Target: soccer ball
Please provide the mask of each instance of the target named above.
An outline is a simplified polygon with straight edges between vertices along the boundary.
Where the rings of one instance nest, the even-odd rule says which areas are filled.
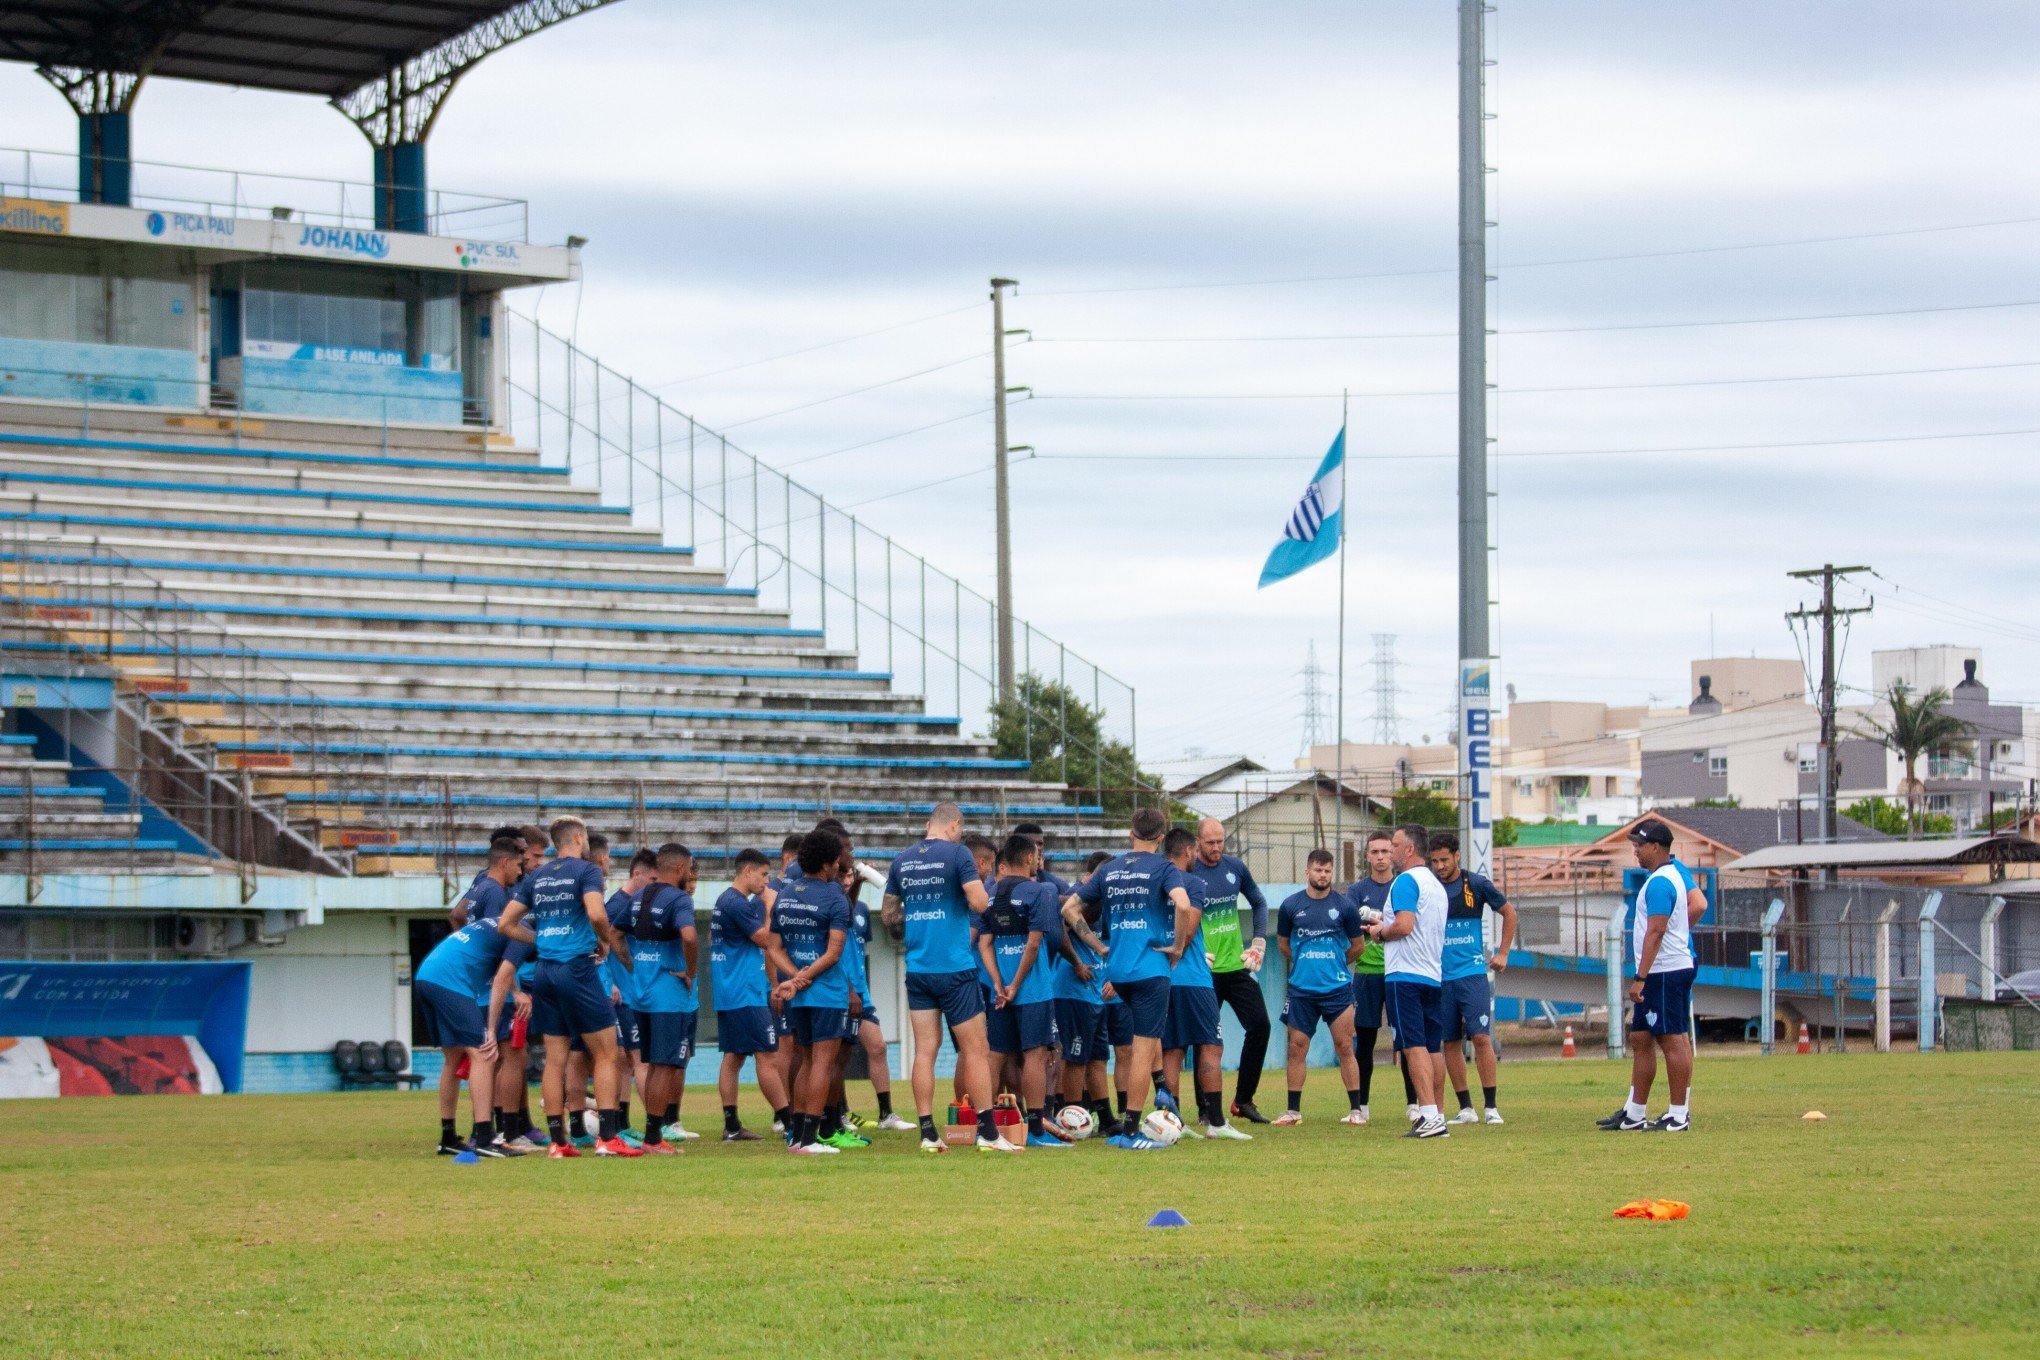
[[[1157,1109],[1150,1112],[1141,1120],[1139,1128],[1142,1136],[1159,1145],[1168,1146],[1175,1144],[1182,1136],[1184,1127],[1179,1117],[1172,1112],[1162,1109]]]
[[[583,1136],[593,1138],[599,1136],[600,1128],[597,1112],[591,1108],[581,1112],[580,1121]]]
[[[1056,1120],[1060,1128],[1073,1139],[1082,1140],[1092,1136],[1095,1130],[1095,1121],[1091,1111],[1080,1105],[1068,1105],[1058,1112]]]

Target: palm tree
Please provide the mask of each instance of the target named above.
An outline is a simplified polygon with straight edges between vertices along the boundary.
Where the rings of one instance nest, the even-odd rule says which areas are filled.
[[[1948,690],[1938,686],[1915,698],[1904,680],[1894,681],[1885,699],[1892,713],[1888,723],[1866,716],[1874,737],[1900,756],[1905,770],[1904,790],[1907,806],[1907,834],[1910,839],[1919,823],[1918,798],[1924,787],[1917,778],[1917,762],[1921,756],[1974,736],[1970,723],[1946,711],[1951,697]]]

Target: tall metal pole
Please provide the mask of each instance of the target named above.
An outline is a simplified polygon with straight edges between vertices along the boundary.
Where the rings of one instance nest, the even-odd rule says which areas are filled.
[[[1008,460],[1007,392],[1004,355],[1003,290],[1017,285],[1014,280],[993,277],[991,287],[994,376],[997,664],[998,698],[1002,704],[1011,702],[1015,685]]]
[[[1343,877],[1347,873],[1343,836],[1343,791],[1345,665],[1346,583],[1347,466],[1351,455],[1350,442],[1347,436],[1349,396],[1342,390],[1340,522],[1337,649],[1338,653],[1335,731],[1335,786],[1334,853],[1336,857],[1335,873]]]
[[[1471,723],[1467,668],[1486,665],[1490,657],[1486,381],[1484,83],[1483,0],[1461,0],[1459,7],[1459,228],[1458,251],[1459,307],[1458,353],[1459,557],[1459,643],[1458,658],[1460,830],[1467,868],[1489,874],[1488,837],[1476,808],[1483,776],[1467,734]],[[1480,704],[1492,703],[1492,690]]]
[[[1828,563],[1819,568],[1786,573],[1790,578],[1821,581],[1821,607],[1813,611],[1802,609],[1787,615],[1789,620],[1818,616],[1821,628],[1821,671],[1818,690],[1819,736],[1817,767],[1817,812],[1818,840],[1823,844],[1832,844],[1837,836],[1835,793],[1838,787],[1837,736],[1837,690],[1835,633],[1837,618],[1868,611],[1868,607],[1838,610],[1835,603],[1835,586],[1838,580],[1872,570],[1866,566],[1837,567]],[[1835,875],[1831,866],[1823,870],[1823,881],[1834,882]]]

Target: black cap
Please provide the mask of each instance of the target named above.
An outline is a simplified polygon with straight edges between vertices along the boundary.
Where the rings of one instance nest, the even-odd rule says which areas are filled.
[[[1654,844],[1669,848],[1673,845],[1672,833],[1666,824],[1656,819],[1649,819],[1636,824],[1629,832],[1627,838],[1632,844]]]

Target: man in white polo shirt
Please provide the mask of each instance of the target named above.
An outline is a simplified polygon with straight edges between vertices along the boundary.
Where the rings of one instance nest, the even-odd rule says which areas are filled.
[[[1628,1035],[1633,1054],[1632,1081],[1625,1107],[1597,1124],[1602,1130],[1683,1132],[1689,1129],[1689,1100],[1693,1058],[1691,1038],[1691,994],[1697,967],[1691,937],[1693,877],[1672,855],[1672,834],[1667,824],[1654,818],[1638,823],[1628,835],[1639,865],[1650,875],[1638,891],[1631,949],[1632,972],[1626,991],[1633,1006]],[[1646,1107],[1661,1050],[1667,1071],[1670,1103],[1666,1116],[1650,1121]]]
[[[1405,1137],[1438,1138],[1450,1136],[1440,1111],[1444,1074],[1442,1055],[1444,1020],[1441,965],[1448,900],[1442,885],[1426,863],[1430,840],[1424,827],[1414,824],[1397,827],[1390,842],[1398,875],[1390,885],[1388,915],[1369,930],[1383,942],[1388,1012],[1419,1100],[1418,1118]]]

